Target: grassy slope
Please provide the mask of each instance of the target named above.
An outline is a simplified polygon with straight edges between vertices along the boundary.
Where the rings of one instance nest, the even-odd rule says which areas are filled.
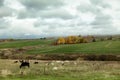
[[[120,54],[120,41],[105,41],[101,42],[88,43],[84,44],[71,44],[52,46],[52,45],[47,47],[39,48],[27,51],[24,53],[31,54],[41,54],[45,53],[43,54],[47,53],[45,54],[60,53],[78,53],[93,54],[91,53],[96,54],[106,54],[104,53],[109,54]],[[50,45],[52,42],[52,40],[21,40],[21,41],[5,42],[0,43],[0,49],[7,48],[17,48],[29,46],[33,46]]]
[[[48,44],[52,41],[48,40],[20,40],[20,41],[6,42],[4,42],[0,43],[0,49],[7,48],[18,48],[27,46],[31,46],[44,45]]]
[[[120,54],[120,41],[104,41],[102,42],[96,42],[92,43],[80,44],[62,45],[52,46],[44,48],[40,48],[32,50],[27,51],[24,53],[31,54],[40,54],[45,53],[49,54],[56,53],[79,53],[94,54],[106,54],[104,53],[109,54]]]

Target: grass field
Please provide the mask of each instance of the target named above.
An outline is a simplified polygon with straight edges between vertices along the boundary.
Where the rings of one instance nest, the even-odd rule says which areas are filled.
[[[31,63],[29,70],[28,68],[22,69],[20,71],[19,67],[20,63],[14,63],[14,60],[0,60],[0,80],[120,80],[120,62],[112,61],[103,61],[105,62],[99,61],[39,61],[38,60],[39,64],[32,64],[35,62],[32,60],[30,61],[30,65]],[[20,74],[22,70],[23,74],[23,75]],[[49,65],[46,64],[50,63],[49,64]],[[64,66],[63,64],[64,62]]]
[[[59,53],[57,54],[62,53],[69,54],[74,53],[89,54],[120,54],[120,41],[104,41],[102,42],[95,42],[91,43],[77,44],[70,44],[60,45],[52,46],[52,45],[48,47],[40,48],[29,50],[24,53],[28,54],[44,54],[42,53],[47,54],[52,54]]]
[[[29,46],[34,46],[43,45],[47,45],[51,43],[51,40],[17,40],[19,41],[6,42],[1,42],[0,45],[0,49],[7,48],[19,48]]]
[[[89,54],[120,54],[120,48],[119,50],[120,46],[120,42],[119,40],[113,41],[114,40],[109,41],[95,42],[91,43],[75,44],[71,44],[57,45],[53,46],[55,45],[51,45],[53,41],[54,40],[17,40],[19,41],[5,42],[1,42],[0,45],[0,49],[9,48],[19,48],[23,47],[36,46],[40,46],[36,48],[34,48],[23,53],[30,54],[54,54],[59,53],[57,54],[62,53],[69,54],[74,53]],[[47,45],[44,47],[39,47],[43,45]]]
[[[120,80],[120,61],[84,61],[79,61],[79,59],[75,61],[44,61],[36,60],[40,63],[38,64],[34,64],[34,60],[30,60],[30,68],[20,69],[19,68],[20,63],[14,63],[15,60],[8,60],[1,59],[0,62],[0,80]],[[33,48],[24,52],[26,54],[66,54],[70,54],[74,53],[83,54],[120,54],[120,41],[106,41],[89,43],[79,44],[74,44],[56,45],[51,45],[52,41],[53,40],[17,40],[19,41],[5,42],[1,42],[0,45],[0,49],[11,48],[19,48],[33,46],[38,46],[35,48]],[[23,72],[22,76],[21,73],[21,72]],[[64,66],[63,64],[64,62]],[[44,47],[41,47],[42,46]]]

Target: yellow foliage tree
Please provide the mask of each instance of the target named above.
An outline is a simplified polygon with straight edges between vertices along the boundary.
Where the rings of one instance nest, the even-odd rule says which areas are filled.
[[[80,43],[88,43],[88,39],[86,38],[81,37],[80,39]]]
[[[73,36],[68,36],[66,39],[66,43],[69,44],[73,43]]]
[[[59,37],[61,38],[58,38],[56,43],[59,44],[65,44],[65,39],[63,37]]]
[[[61,37],[56,40],[56,44],[66,44],[64,43],[69,44],[82,43],[88,43],[88,39],[84,37],[78,36],[69,36],[65,38]]]
[[[80,41],[80,37],[76,36],[68,36],[66,39],[66,43],[68,44],[79,43]]]
[[[88,39],[84,38],[83,43],[88,43],[89,42]]]

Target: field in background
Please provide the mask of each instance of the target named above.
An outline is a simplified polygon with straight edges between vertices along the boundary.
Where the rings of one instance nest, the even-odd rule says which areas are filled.
[[[20,63],[14,63],[15,60],[0,60],[0,80],[32,80],[119,80],[120,78],[120,62],[114,61],[82,61],[40,61],[36,60],[40,63],[36,64],[33,63],[36,61],[32,60],[30,61],[31,67],[29,69],[27,68],[20,70],[19,67]],[[22,70],[23,74],[21,76],[21,72]]]
[[[58,54],[62,53],[65,54],[63,53],[68,54],[74,53],[89,54],[120,54],[120,41],[104,41],[100,42],[95,42],[89,43],[75,44],[69,44],[59,45],[51,46],[53,45],[46,47],[41,48],[37,48],[30,50],[29,50],[23,53],[30,54],[44,54],[42,53],[47,54],[55,54],[59,53]]]
[[[74,53],[89,54],[120,54],[120,48],[119,50],[120,46],[120,42],[119,40],[101,41],[89,43],[73,44],[56,45],[52,45],[53,40],[41,40],[37,39],[39,40],[20,40],[8,42],[1,42],[0,45],[0,49],[13,48],[13,49],[16,48],[31,47],[31,46],[36,48],[26,50],[24,53],[29,54],[58,54],[62,53],[65,54],[63,53],[67,54]],[[43,46],[45,47],[40,47]]]
[[[9,48],[18,48],[30,46],[36,46],[47,45],[51,44],[52,41],[50,40],[41,40],[37,39],[39,40],[18,40],[12,41],[8,42],[10,41],[6,42],[0,42],[0,49]]]

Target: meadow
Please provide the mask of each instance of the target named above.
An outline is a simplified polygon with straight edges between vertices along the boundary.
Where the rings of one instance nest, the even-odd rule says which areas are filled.
[[[53,45],[51,44],[55,41],[53,40],[41,40],[37,39],[39,40],[20,40],[9,42],[1,42],[0,45],[0,49],[13,48],[13,49],[16,48],[31,47],[31,46],[36,48],[30,49],[24,52],[26,54],[61,54],[59,53],[66,54],[70,54],[74,53],[81,54],[120,54],[120,48],[119,50],[120,46],[120,41],[118,40],[113,40],[101,41],[89,43],[85,43],[73,44],[69,44],[57,45]]]
[[[17,60],[2,60],[4,59],[0,60],[0,80],[119,80],[120,78],[120,62],[114,61],[45,61],[37,60],[39,62],[38,64],[34,64],[34,63],[36,60],[30,60],[30,66],[29,70],[28,68],[19,69],[20,62],[16,63],[13,62]],[[22,74],[20,73],[23,72]]]
[[[0,59],[0,80],[120,80],[120,61],[87,61],[79,59],[73,61],[63,60],[65,61],[51,60],[52,61],[44,60],[45,61],[40,60],[31,60],[30,58],[30,68],[26,68],[20,69],[19,67],[20,63],[15,63],[13,62],[17,60],[9,59]],[[120,41],[118,40],[111,40],[94,42],[90,43],[74,44],[55,45],[52,44],[53,40],[41,40],[37,39],[39,40],[18,40],[5,42],[1,42],[0,45],[0,49],[2,50],[7,49],[9,50],[9,48],[12,49],[20,49],[26,47],[24,48],[29,48],[31,49],[27,49],[21,53],[25,54],[30,55],[36,54],[38,55],[45,54],[68,54],[88,54],[86,55],[98,54],[102,55],[103,54],[109,55],[110,54],[118,55],[119,57],[120,51]],[[36,61],[40,62],[38,64],[34,64],[35,61]],[[8,52],[10,52],[9,51],[5,51]]]
[[[10,41],[6,42],[0,42],[0,49],[9,48],[20,48],[30,46],[36,46],[47,45],[51,43],[51,40],[41,40],[37,39],[39,40],[18,40],[12,41],[8,42]]]
[[[64,54],[70,54],[74,53],[81,54],[120,54],[120,44],[119,46],[120,42],[120,41],[103,41],[101,42],[97,42],[87,43],[75,44],[71,44],[57,45],[53,45],[55,46],[51,45],[46,47],[40,48],[36,48],[29,50],[23,53],[30,54],[61,54],[59,53]]]

